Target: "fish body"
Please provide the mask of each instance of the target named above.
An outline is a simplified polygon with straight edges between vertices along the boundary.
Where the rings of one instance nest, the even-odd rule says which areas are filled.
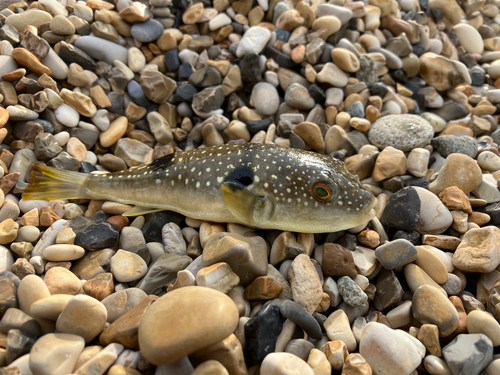
[[[23,195],[23,199],[104,199],[137,206],[136,214],[151,212],[155,210],[172,210],[191,218],[216,222],[234,222],[258,228],[316,233],[337,231],[357,226],[367,222],[373,217],[376,200],[369,190],[361,185],[358,178],[347,171],[343,163],[329,156],[311,152],[265,144],[232,144],[175,153],[156,160],[152,164],[119,172],[100,174],[84,174],[36,166],[31,182]]]

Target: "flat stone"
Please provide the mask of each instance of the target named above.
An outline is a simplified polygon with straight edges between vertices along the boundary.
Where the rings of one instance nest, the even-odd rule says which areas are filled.
[[[139,326],[139,344],[142,352],[148,361],[157,365],[168,364],[207,346],[222,340],[234,331],[238,323],[238,311],[231,299],[222,293],[208,288],[191,286],[175,290],[158,299],[145,313]],[[186,324],[181,324],[184,318]]]
[[[278,111],[279,103],[279,97],[275,87],[268,83],[263,82],[257,84],[253,87],[251,96],[251,100],[254,106],[258,112],[265,116],[273,115]]]
[[[119,250],[111,259],[111,272],[116,280],[120,282],[129,282],[141,279],[145,275],[147,271],[147,265],[145,261],[138,255],[129,251]]]
[[[349,351],[353,351],[357,348],[357,343],[350,326],[349,319],[346,314],[343,310],[339,309],[331,314],[325,321],[323,325],[329,339],[333,341],[341,341],[345,343],[346,347]]]
[[[375,255],[385,269],[391,270],[405,264],[415,260],[417,257],[417,250],[413,244],[408,241],[404,239],[398,239],[379,246],[375,251]]]
[[[30,25],[35,27],[38,29],[43,24],[51,22],[52,16],[47,12],[37,9],[32,9],[28,12],[24,12],[17,14],[13,14],[7,17],[5,23],[14,26],[21,33],[26,27]]]
[[[271,37],[271,32],[267,28],[259,26],[251,26],[245,33],[239,43],[236,53],[237,57],[242,57],[249,54],[257,53],[261,53],[265,47]]]
[[[36,318],[40,318],[45,319],[56,321],[58,317],[64,308],[67,304],[73,297],[73,295],[63,294],[55,294],[38,300],[32,304],[30,310],[30,314]]]
[[[443,56],[437,55],[431,52],[423,54],[420,58],[420,75],[426,82],[428,84],[440,91],[448,90],[461,84],[471,84],[471,79],[469,73],[465,65],[460,62],[451,60]]]

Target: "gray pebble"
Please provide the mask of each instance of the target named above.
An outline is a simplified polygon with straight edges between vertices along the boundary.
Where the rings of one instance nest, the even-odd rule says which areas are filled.
[[[350,306],[354,307],[361,306],[367,303],[368,299],[367,295],[363,291],[351,278],[347,276],[342,276],[344,277],[339,278],[337,282],[339,291],[343,298],[344,302]]]
[[[475,158],[478,149],[478,145],[476,139],[468,136],[443,135],[432,139],[431,144],[434,149],[442,156],[446,158],[448,156],[453,153],[459,153],[464,154],[472,158]]]

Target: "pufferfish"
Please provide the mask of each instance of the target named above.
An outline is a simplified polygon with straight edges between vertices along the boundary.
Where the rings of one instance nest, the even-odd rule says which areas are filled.
[[[174,153],[155,160],[152,164],[113,173],[87,174],[35,165],[31,182],[23,194],[23,200],[95,199],[108,200],[136,206],[124,215],[132,216],[165,210],[175,211],[190,218],[213,222],[238,223],[256,228],[311,233],[333,232],[355,227],[367,222],[374,217],[377,200],[368,189],[364,188],[357,177],[349,173],[342,162],[326,155],[268,144],[230,144]]]

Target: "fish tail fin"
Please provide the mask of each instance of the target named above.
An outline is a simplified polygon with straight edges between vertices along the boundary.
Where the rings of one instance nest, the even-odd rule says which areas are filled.
[[[48,200],[73,199],[90,199],[84,184],[89,174],[87,174],[39,165],[35,164],[30,183],[22,195],[23,200]]]

